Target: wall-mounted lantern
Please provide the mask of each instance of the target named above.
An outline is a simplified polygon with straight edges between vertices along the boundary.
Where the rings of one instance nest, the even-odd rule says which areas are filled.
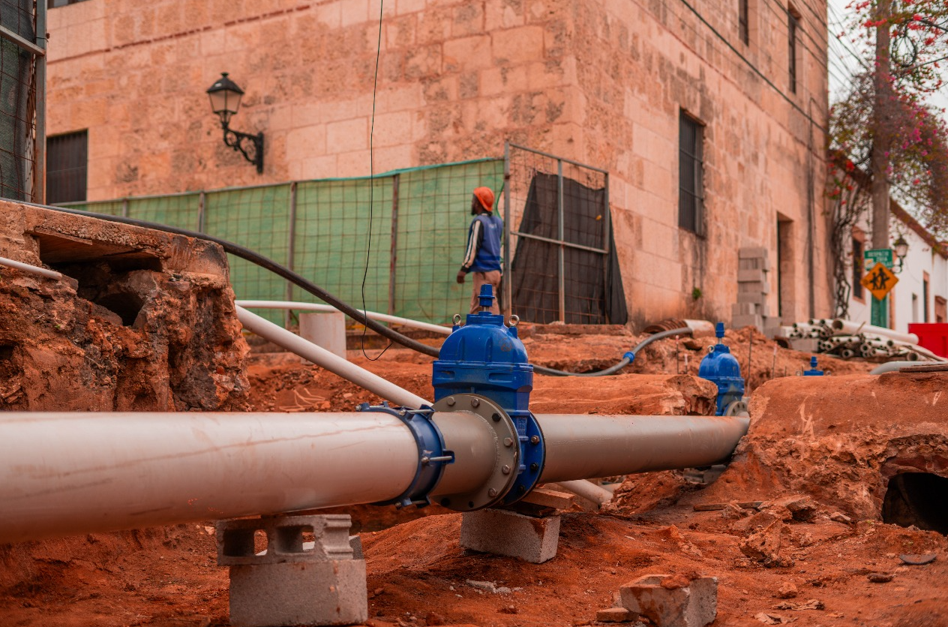
[[[894,251],[897,258],[898,258],[899,264],[896,272],[901,272],[904,266],[904,259],[907,254],[909,247],[908,243],[900,233],[893,245]]]
[[[229,128],[230,118],[237,113],[244,91],[232,81],[226,72],[207,90],[213,112],[219,116],[224,134],[224,141],[226,145],[241,153],[247,161],[256,165],[258,174],[263,172],[264,145],[264,137],[262,132],[255,135],[243,133]]]

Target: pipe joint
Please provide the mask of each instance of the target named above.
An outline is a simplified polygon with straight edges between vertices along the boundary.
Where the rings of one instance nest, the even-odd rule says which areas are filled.
[[[393,499],[376,503],[378,505],[395,505],[399,508],[411,505],[422,507],[430,504],[430,494],[440,481],[446,465],[455,463],[455,453],[445,448],[445,443],[442,433],[432,419],[434,412],[429,406],[418,409],[394,409],[384,402],[382,406],[369,406],[366,402],[358,407],[358,411],[370,411],[387,413],[399,419],[410,431],[418,448],[418,463],[414,478],[408,488],[401,494]]]

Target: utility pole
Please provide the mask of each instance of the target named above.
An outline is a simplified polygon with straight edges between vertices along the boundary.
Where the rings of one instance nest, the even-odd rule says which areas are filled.
[[[889,22],[891,10],[891,0],[878,0],[875,18],[879,23],[876,27],[874,91],[874,103],[873,112],[874,132],[871,158],[872,190],[872,244],[874,249],[888,249],[889,245],[890,188],[888,178],[892,140],[889,120],[891,112],[893,93],[891,82],[890,49],[891,29]],[[871,324],[888,328],[888,296],[882,300],[871,298]]]

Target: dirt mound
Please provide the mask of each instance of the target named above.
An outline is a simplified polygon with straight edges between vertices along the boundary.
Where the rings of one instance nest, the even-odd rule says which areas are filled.
[[[750,405],[752,420],[750,430],[736,451],[734,462],[710,492],[722,500],[750,500],[770,498],[781,493],[803,492],[859,518],[878,519],[882,513],[890,479],[903,473],[922,473],[948,479],[948,372],[934,372],[777,379],[757,389]],[[935,481],[931,498],[944,498],[948,493]]]

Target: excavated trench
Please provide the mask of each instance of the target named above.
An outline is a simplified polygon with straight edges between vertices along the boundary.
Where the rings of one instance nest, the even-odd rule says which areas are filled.
[[[948,536],[948,479],[933,473],[899,473],[890,478],[883,500],[881,511],[882,521],[904,527],[914,526],[920,529],[934,531]]]

